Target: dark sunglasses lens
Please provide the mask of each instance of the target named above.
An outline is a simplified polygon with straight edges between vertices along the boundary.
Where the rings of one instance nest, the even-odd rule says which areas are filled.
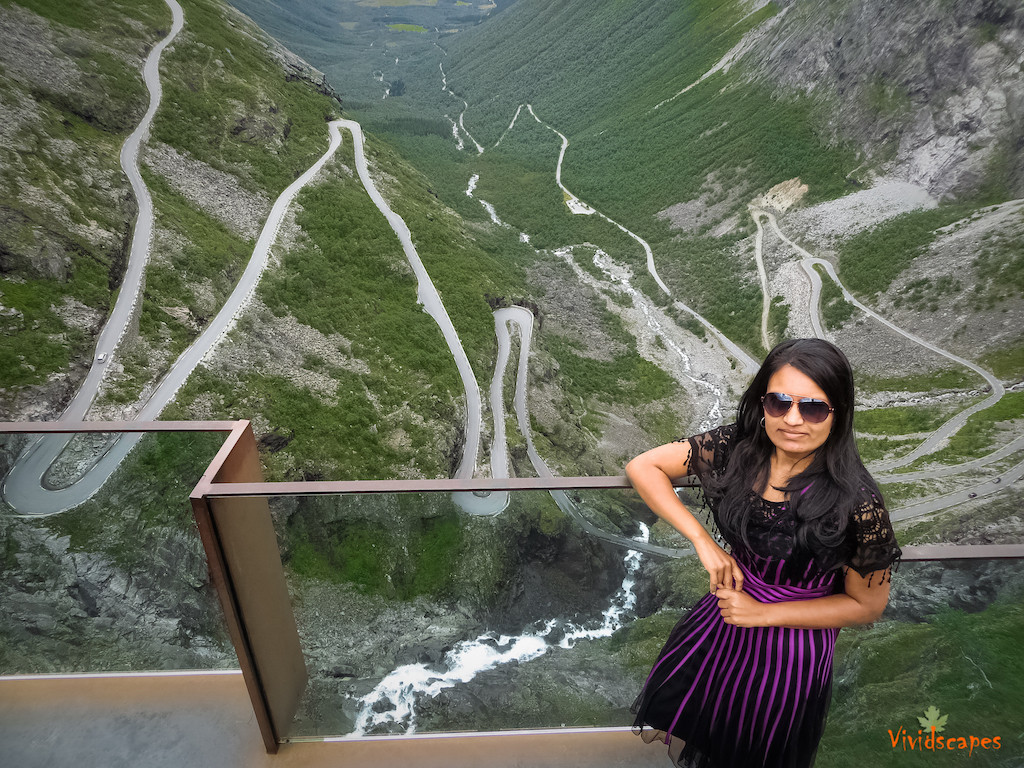
[[[829,405],[825,401],[807,399],[798,401],[798,407],[802,418],[811,423],[820,423],[826,420],[830,412]],[[778,417],[785,416],[791,408],[793,401],[789,396],[778,393],[767,393],[763,399],[763,406],[766,413],[772,417]]]
[[[792,401],[788,399],[784,399],[775,393],[768,393],[763,399],[763,404],[765,411],[769,416],[776,417],[785,415],[791,407]]]
[[[802,417],[807,421],[813,423],[820,423],[827,419],[830,412],[829,407],[826,402],[815,400],[799,401],[799,409]]]

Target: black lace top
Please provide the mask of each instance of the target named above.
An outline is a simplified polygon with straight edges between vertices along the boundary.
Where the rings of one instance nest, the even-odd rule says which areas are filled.
[[[844,568],[852,568],[863,577],[879,571],[882,579],[891,578],[892,567],[897,564],[901,554],[887,511],[881,498],[866,489],[848,522],[845,542],[839,560]],[[766,500],[751,488],[748,533],[750,549],[762,558],[794,559],[796,518],[785,501],[775,502]],[[720,475],[726,470],[736,432],[736,424],[730,424],[687,438],[691,448],[690,472],[703,481],[709,474]],[[718,530],[722,531],[718,515],[717,505],[713,499],[705,498]],[[738,543],[721,536],[734,550]]]

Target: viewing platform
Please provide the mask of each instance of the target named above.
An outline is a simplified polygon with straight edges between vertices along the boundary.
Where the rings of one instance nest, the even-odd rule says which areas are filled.
[[[406,768],[412,764],[425,768],[543,766],[571,768],[588,766],[621,767],[663,766],[666,756],[657,748],[647,748],[627,729],[591,729],[478,734],[455,738],[444,736],[379,737],[339,741],[314,741],[284,744],[274,755],[265,751],[241,671],[110,676],[0,677],[0,732],[9,764],[25,768],[51,768],[134,765],[156,768],[211,766],[223,768],[335,768],[340,765]]]
[[[365,571],[345,571],[364,585],[379,575],[412,614],[429,614],[422,624],[448,652],[460,637],[478,635],[479,648],[502,656],[480,670],[524,670],[541,657],[553,679],[573,677],[595,660],[570,656],[578,643],[599,642],[602,655],[633,616],[623,593],[632,573],[628,553],[667,561],[687,554],[676,543],[626,535],[641,504],[623,477],[264,483],[259,452],[249,421],[230,422],[44,423],[0,425],[9,455],[23,455],[36,435],[150,433],[102,488],[82,508],[48,517],[6,510],[4,588],[15,583],[12,618],[0,640],[0,733],[10,765],[24,766],[336,766],[664,766],[665,750],[643,744],[629,729],[629,715],[595,686],[593,712],[573,700],[529,711],[536,688],[494,690],[495,685],[527,685],[514,676],[485,678],[460,699],[455,672],[446,679],[436,648],[398,648],[396,659],[409,659],[406,675],[444,678],[438,705],[428,713],[405,714],[394,692],[374,698],[395,665],[367,658],[351,669],[359,638],[374,637],[389,647],[405,643],[378,623],[371,588],[354,590],[349,615],[331,610],[331,589],[341,589],[322,570],[327,561],[289,541],[285,526],[310,525],[309,541],[317,541],[324,521],[352,526],[349,542],[358,540],[360,519],[381,526],[422,510],[427,520],[498,520],[501,515],[533,515],[537,526],[555,526],[592,545],[625,575],[602,624],[567,618],[521,630],[534,649],[520,658],[511,653],[516,639],[485,631],[461,603],[451,605],[452,616],[434,615],[429,590],[400,569],[373,570],[395,553],[366,553]],[[931,614],[913,605],[948,593],[947,608],[966,608],[966,628],[1006,591],[1024,584],[1024,543],[980,545],[904,545],[901,572],[914,574],[920,591],[892,600],[882,623],[909,627],[930,625]],[[460,563],[445,560],[444,529],[432,540],[434,522],[419,531],[426,554],[414,563],[425,573],[438,559],[446,570],[432,579],[501,580],[478,569],[458,577]],[[963,682],[978,706],[998,705],[999,689],[986,675],[980,649],[966,647],[964,668],[978,670],[978,680]],[[834,713],[850,692],[840,682],[842,670],[872,663],[863,653],[853,662],[837,656]],[[885,742],[885,712],[877,722],[842,739]],[[158,498],[146,499],[145,472],[183,475],[161,483]],[[104,537],[108,527],[135,536],[146,557]],[[162,518],[154,510],[189,507],[196,522]],[[1002,760],[1024,745],[1018,733],[1005,732]],[[319,601],[310,574],[328,583],[327,598]],[[831,766],[827,732],[820,764]],[[940,709],[955,702],[941,699],[920,702]],[[52,557],[53,570],[40,570],[46,557]],[[196,462],[206,470],[185,477]],[[892,674],[916,676],[895,665]],[[459,713],[474,714],[462,727]]]

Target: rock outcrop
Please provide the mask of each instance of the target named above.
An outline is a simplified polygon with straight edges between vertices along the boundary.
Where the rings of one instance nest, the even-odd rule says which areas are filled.
[[[785,15],[742,60],[747,76],[787,92],[797,91],[813,97],[821,106],[820,119],[835,138],[855,141],[870,165],[881,166],[941,197],[973,193],[996,172],[1016,197],[1024,194],[1024,71],[1024,8],[1014,0],[968,0],[964,2],[868,0],[843,3],[784,3]]]

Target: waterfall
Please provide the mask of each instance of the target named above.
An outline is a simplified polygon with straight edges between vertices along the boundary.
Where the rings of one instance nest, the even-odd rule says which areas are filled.
[[[516,636],[486,632],[474,639],[459,642],[444,657],[438,668],[419,663],[403,665],[383,678],[373,690],[359,700],[359,712],[351,737],[363,736],[374,727],[391,723],[404,727],[406,733],[414,733],[416,728],[416,701],[418,696],[435,697],[443,690],[472,680],[477,674],[511,662],[526,662],[539,657],[555,647],[572,648],[578,640],[608,637],[622,626],[636,604],[635,575],[642,561],[642,553],[629,549],[624,558],[626,574],[620,587],[600,619],[580,625],[555,619],[536,622],[531,628]],[[650,529],[640,522],[640,533],[633,539],[647,543]],[[547,640],[557,626],[564,631],[556,645]]]

